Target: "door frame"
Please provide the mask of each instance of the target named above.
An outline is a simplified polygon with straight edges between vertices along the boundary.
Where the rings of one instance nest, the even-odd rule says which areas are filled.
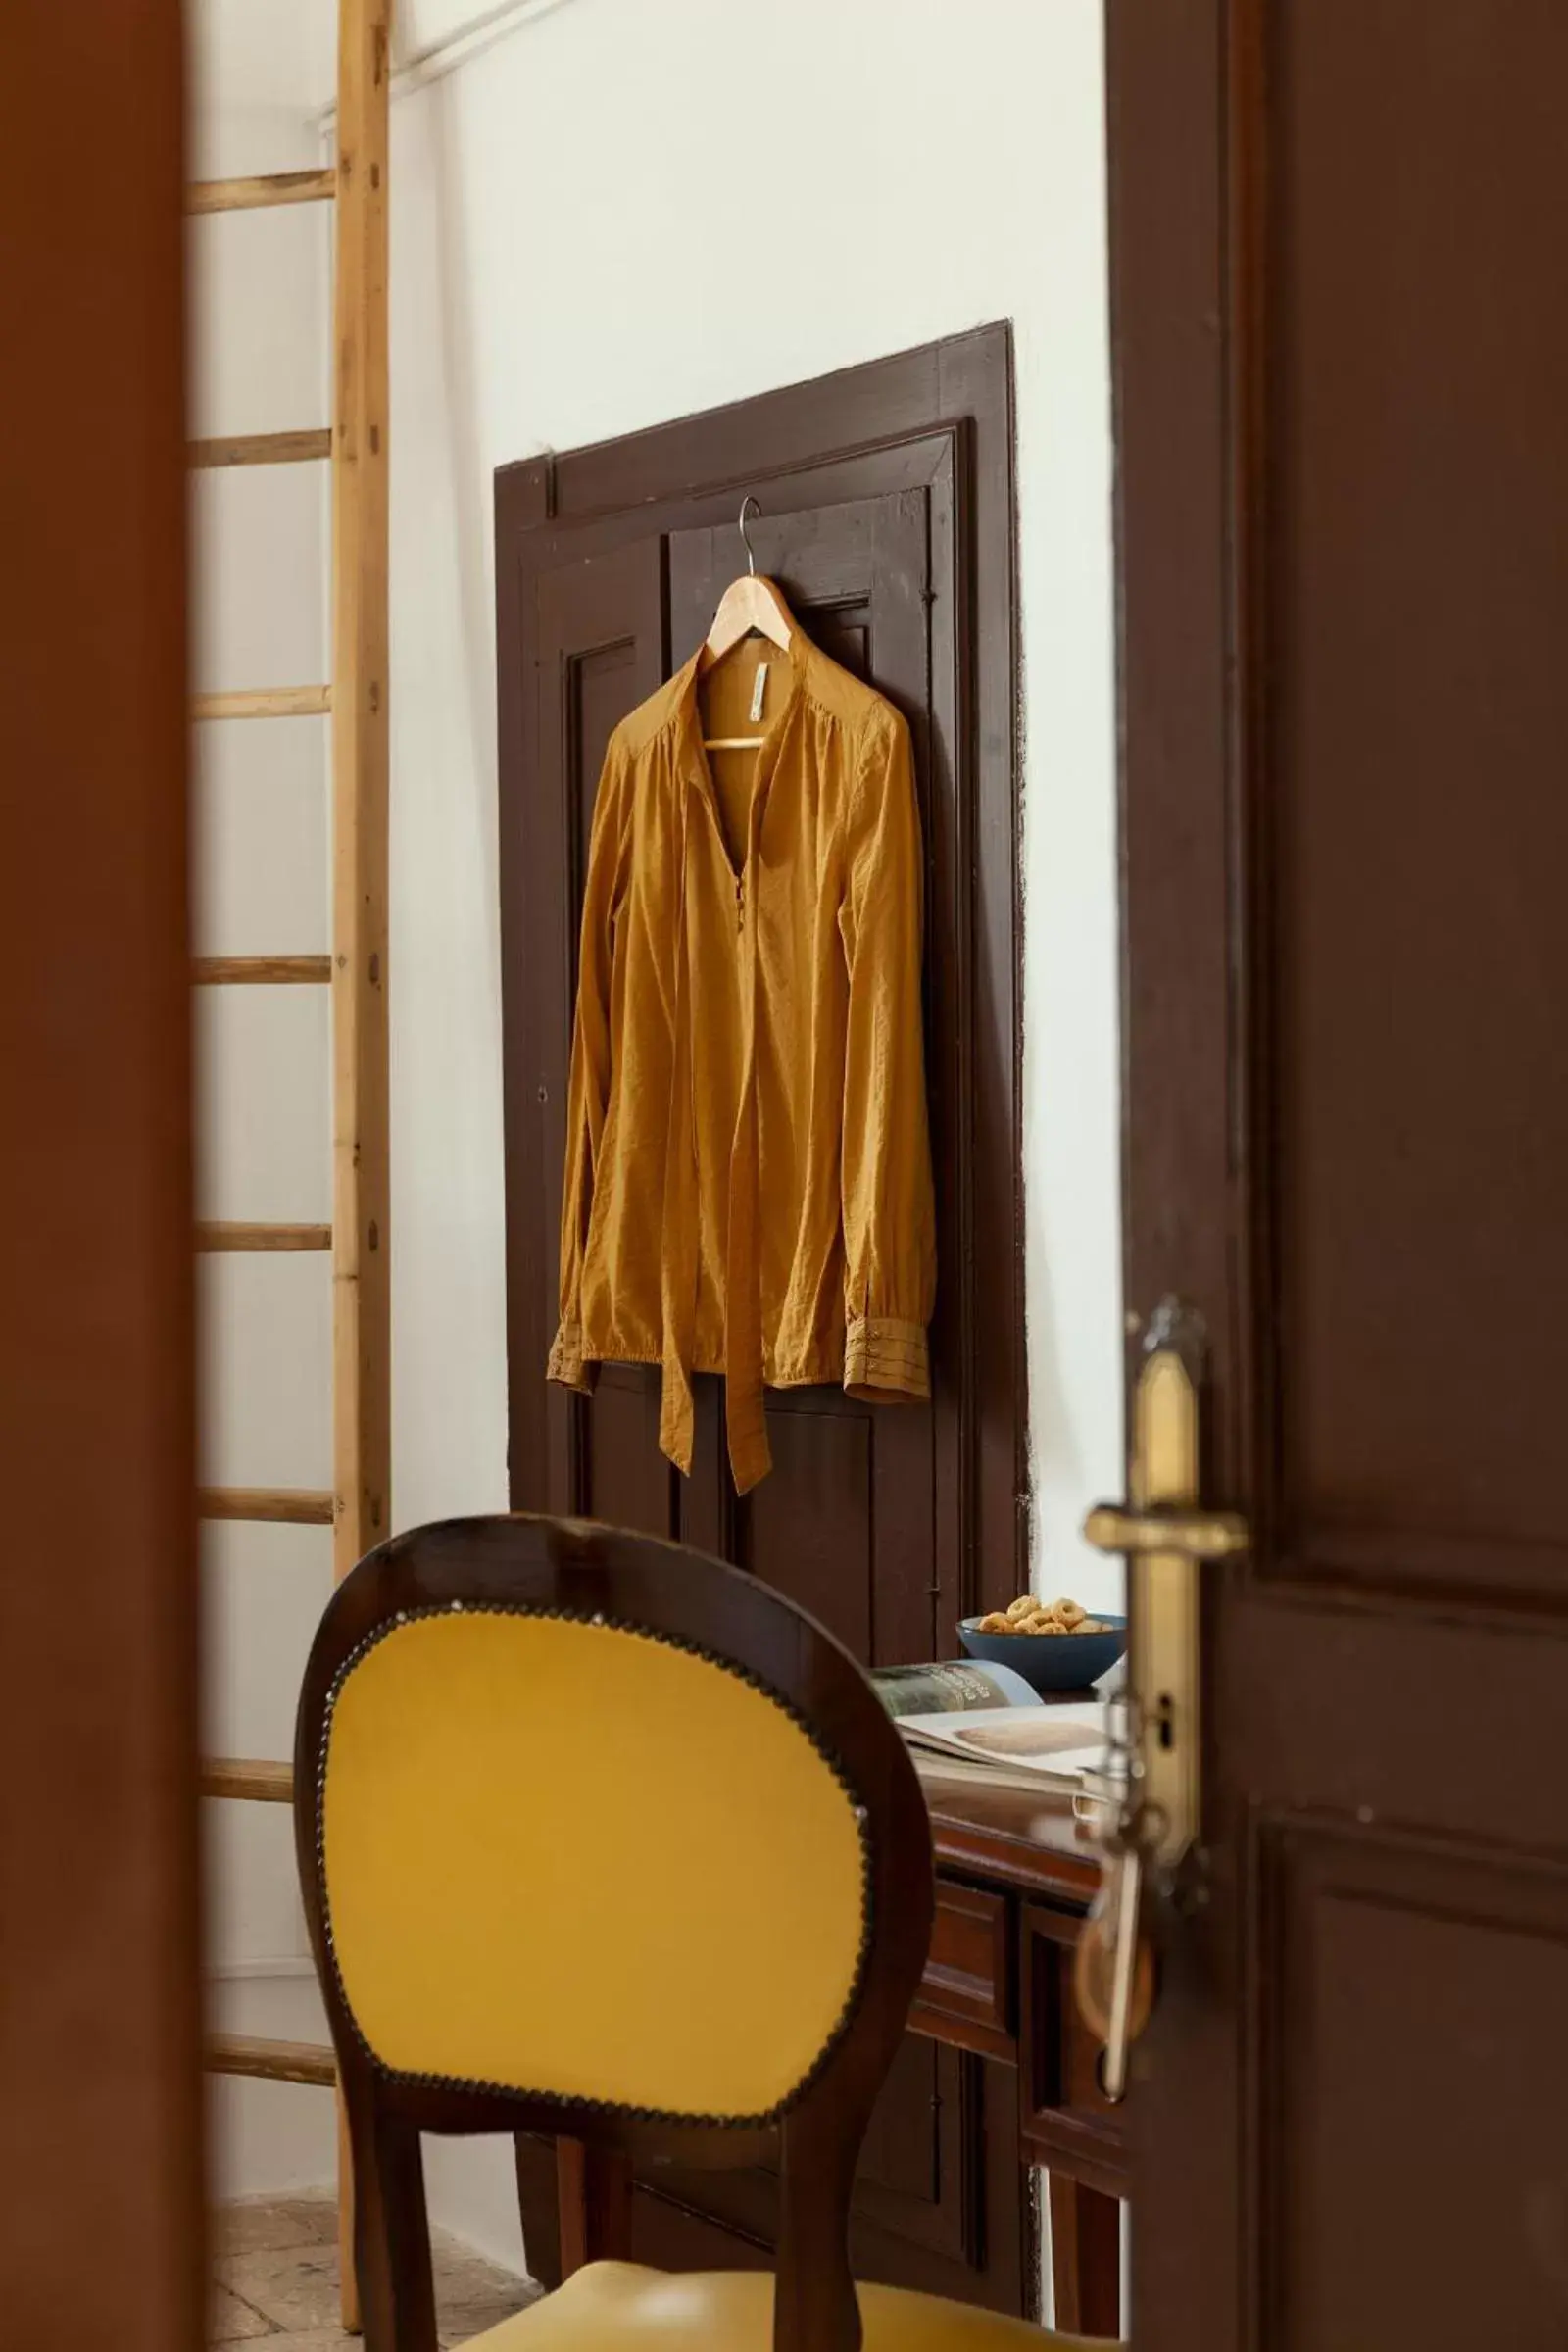
[[[996,1605],[1028,1587],[1030,1570],[1028,1397],[1024,1328],[1020,800],[1016,721],[1017,621],[1011,333],[1004,322],[576,451],[546,454],[498,468],[495,480],[498,676],[505,1087],[508,1169],[532,1165],[540,1081],[527,986],[513,987],[508,942],[525,939],[526,857],[507,808],[526,810],[531,764],[530,697],[521,662],[504,654],[523,643],[529,577],[571,552],[591,556],[668,526],[673,507],[728,499],[807,471],[821,480],[834,466],[880,452],[928,471],[932,461],[919,444],[960,446],[969,516],[958,552],[958,593],[973,626],[958,626],[958,753],[969,781],[967,972],[957,1092],[968,1127],[963,1226],[972,1235],[1009,1235],[1012,1247],[966,1252],[959,1384],[968,1437],[957,1475],[966,1488],[967,1553],[957,1579],[967,1607]],[[508,1412],[513,1502],[538,1506],[545,1488],[540,1399],[514,1376]],[[543,1365],[547,1348],[512,1290],[509,1299],[509,1361]]]
[[[1271,1484],[1249,1454],[1257,1368],[1249,1351],[1265,1190],[1254,1175],[1268,1142],[1253,1075],[1263,959],[1249,928],[1258,798],[1248,789],[1258,679],[1250,626],[1245,522],[1256,508],[1255,339],[1250,332],[1259,160],[1236,139],[1259,24],[1254,0],[1104,0],[1116,567],[1123,1108],[1122,1213],[1128,1431],[1147,1320],[1167,1295],[1201,1306],[1208,1315],[1202,1375],[1200,1494],[1252,1515]],[[1248,2341],[1263,2221],[1255,2206],[1259,2149],[1239,2147],[1244,2054],[1238,2030],[1248,1959],[1246,1908],[1233,1870],[1245,1827],[1215,1811],[1211,1703],[1204,1765],[1208,1879],[1200,1917],[1176,1924],[1149,2034],[1136,2052],[1128,2108],[1135,2216],[1129,2326],[1136,2341]],[[1204,1567],[1203,1684],[1215,1692],[1217,1592],[1235,1567]],[[1240,2248],[1250,2278],[1204,2265],[1194,2249]]]

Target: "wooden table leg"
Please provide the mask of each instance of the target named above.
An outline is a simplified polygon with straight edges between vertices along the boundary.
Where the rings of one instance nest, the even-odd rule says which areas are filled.
[[[1055,2327],[1059,2331],[1115,2338],[1120,2336],[1120,2202],[1054,2170],[1048,2176]]]
[[[588,2261],[626,2258],[629,2248],[632,2175],[629,2161],[618,2152],[587,2145],[564,2136],[556,2140],[563,2279]]]

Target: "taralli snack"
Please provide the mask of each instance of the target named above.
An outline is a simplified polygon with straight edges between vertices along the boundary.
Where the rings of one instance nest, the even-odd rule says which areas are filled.
[[[1023,1634],[1047,1636],[1104,1633],[1111,1629],[1086,1613],[1082,1605],[1069,1596],[1061,1596],[1046,1604],[1033,1594],[1023,1594],[1011,1601],[1004,1612],[992,1612],[980,1620],[977,1631],[987,1634]]]

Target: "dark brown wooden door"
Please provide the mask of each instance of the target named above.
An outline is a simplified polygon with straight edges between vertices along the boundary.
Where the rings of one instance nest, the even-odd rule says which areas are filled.
[[[697,1458],[688,1482],[658,1452],[659,1370],[646,1366],[606,1366],[591,1398],[548,1393],[518,1348],[514,1370],[531,1392],[514,1402],[543,1438],[543,1492],[552,1506],[685,1541],[756,1570],[809,1608],[866,1662],[919,1659],[950,1649],[961,1600],[962,1541],[943,1433],[958,1402],[939,1361],[934,1404],[882,1412],[830,1387],[770,1393],[766,1400],[774,1472],[744,1501],[733,1495],[723,1442],[721,1383],[701,1379]],[[537,698],[537,759],[553,809],[565,811],[542,866],[554,885],[528,912],[529,973],[551,975],[549,1072],[535,1088],[536,1185],[516,1200],[529,1232],[514,1234],[514,1293],[523,1286],[530,1336],[554,1326],[556,1240],[577,930],[595,791],[610,730],[702,641],[719,596],[741,562],[734,519],[666,532],[543,571],[534,584],[539,675],[554,687]],[[752,529],[759,560],[780,580],[803,626],[835,658],[873,682],[903,709],[913,728],[935,897],[954,877],[937,869],[945,843],[929,812],[934,676],[953,675],[954,581],[950,570],[940,603],[930,594],[931,498],[952,499],[951,470],[931,484],[828,506],[771,513]]]
[[[1012,908],[976,890],[976,838],[988,805],[1011,841],[1010,714],[991,683],[1011,629],[981,666],[969,580],[986,491],[977,460],[1005,392],[1005,337],[986,341],[992,405],[975,416],[973,383],[954,378],[952,407],[879,404],[866,387],[908,384],[909,360],[814,386],[561,463],[554,515],[530,468],[501,476],[498,513],[509,1176],[509,1287],[513,1500],[666,1534],[742,1564],[801,1600],[868,1664],[949,1654],[964,1608],[1017,1590],[1023,1395],[1007,1254],[975,1250],[977,1200],[1013,1192],[1012,1050],[978,1082],[983,974],[1004,941],[1014,957]],[[719,1382],[698,1378],[695,1470],[687,1481],[658,1453],[658,1369],[605,1366],[591,1399],[547,1386],[542,1373],[557,1315],[558,1225],[577,923],[594,795],[610,730],[697,646],[743,557],[736,458],[764,509],[750,527],[759,566],[778,579],[808,634],[898,704],[913,730],[927,866],[927,1054],[937,1174],[940,1263],[931,1406],[879,1411],[827,1387],[767,1396],[773,1473],[742,1501],[729,1484]],[[886,2089],[861,2171],[861,2270],[1019,2309],[1028,2291],[1012,2082],[981,2063],[912,2036]],[[712,2263],[764,2258],[773,2236],[774,2183],[766,2175],[668,2179],[636,2202],[636,2241],[651,2259]],[[1003,714],[1003,735],[979,758],[968,732],[979,699]],[[975,1377],[976,1341],[989,1307],[997,1343],[985,1391]],[[594,468],[580,517],[558,510],[578,464]]]
[[[1200,1312],[1209,1337],[1207,1498],[1247,1511],[1253,1549],[1207,1588],[1207,1904],[1172,1929],[1162,1998],[1137,2059],[1133,2335],[1144,2352],[1557,2351],[1568,2338],[1568,1507],[1562,1397],[1568,1277],[1568,12],[1553,0],[1112,0],[1109,11],[1126,722],[1129,1309],[1144,1318],[1172,1292]]]
[[[207,2339],[203,2233],[194,1298],[188,903],[183,14],[177,0],[85,0],[80,8],[27,7],[9,13],[0,95],[0,314],[8,322],[0,385],[0,1473],[7,1538],[0,1577],[0,2341],[36,2347],[113,2343],[122,2352],[197,2352]],[[69,122],[70,171],[60,171],[62,122]]]

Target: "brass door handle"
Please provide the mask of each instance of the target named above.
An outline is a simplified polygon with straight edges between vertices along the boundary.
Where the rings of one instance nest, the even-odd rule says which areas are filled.
[[[1084,1536],[1095,1549],[1127,1557],[1132,1641],[1128,1684],[1136,1757],[1128,1802],[1144,1856],[1159,1877],[1169,1878],[1199,1835],[1200,1811],[1200,1563],[1232,1559],[1251,1548],[1250,1524],[1238,1512],[1205,1508],[1199,1494],[1200,1379],[1204,1337],[1200,1317],[1171,1298],[1151,1316],[1132,1401],[1127,1502],[1096,1506],[1084,1522]],[[1122,1822],[1123,1837],[1133,1835],[1133,1821]]]
[[[1127,1557],[1132,1641],[1127,1687],[1130,1732],[1122,1753],[1128,1780],[1119,1815],[1106,1837],[1102,1893],[1082,1935],[1075,1980],[1080,2012],[1104,2046],[1101,2087],[1112,2102],[1126,2091],[1129,2046],[1143,2026],[1152,1993],[1152,1972],[1139,1933],[1140,1892],[1146,1871],[1167,1890],[1200,1834],[1201,1810],[1200,1563],[1230,1559],[1251,1548],[1250,1529],[1240,1513],[1204,1509],[1199,1498],[1200,1376],[1204,1337],[1200,1317],[1171,1298],[1152,1316],[1134,1395],[1128,1464],[1129,1501],[1096,1506],[1085,1519],[1083,1536],[1096,1550]]]
[[[1163,1553],[1195,1561],[1217,1561],[1247,1551],[1250,1544],[1250,1530],[1239,1513],[1207,1512],[1180,1506],[1136,1508],[1102,1503],[1090,1510],[1083,1527],[1084,1539],[1098,1551],[1131,1556]]]

